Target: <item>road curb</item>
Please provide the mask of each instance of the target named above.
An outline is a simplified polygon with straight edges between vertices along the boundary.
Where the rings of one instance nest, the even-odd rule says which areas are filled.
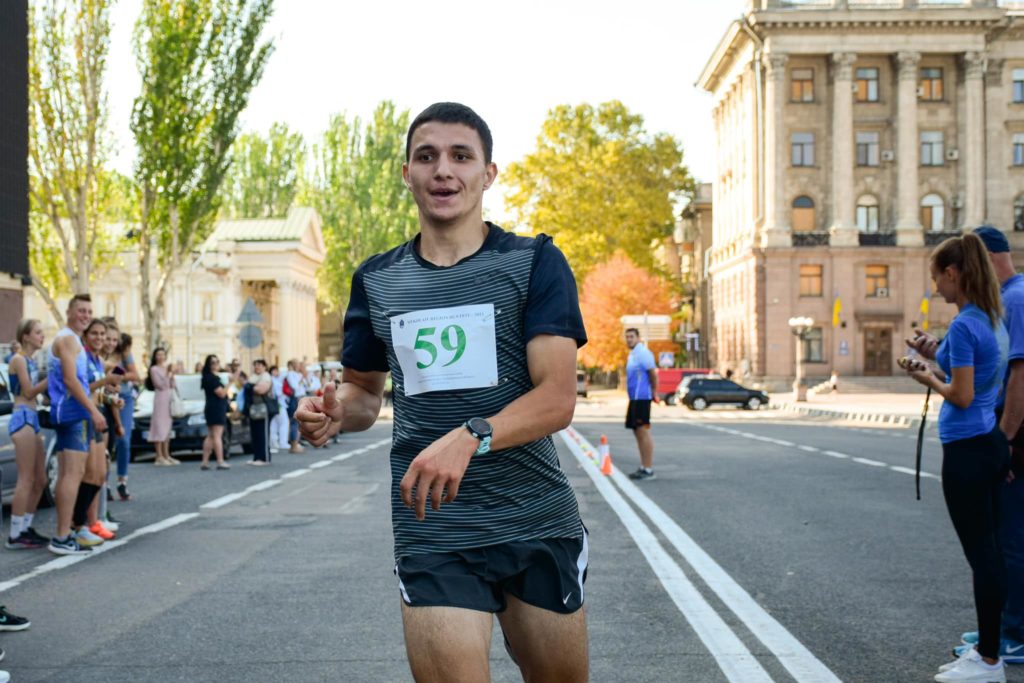
[[[883,424],[915,429],[919,427],[921,419],[919,414],[880,413],[876,412],[853,411],[846,409],[837,409],[805,406],[792,403],[772,403],[769,408],[776,410],[817,417],[828,417],[869,424]],[[934,428],[938,422],[935,418],[927,422],[927,428]]]

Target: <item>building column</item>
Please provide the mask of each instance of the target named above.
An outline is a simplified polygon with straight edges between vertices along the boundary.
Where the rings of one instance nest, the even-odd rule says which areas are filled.
[[[976,227],[984,222],[985,217],[984,124],[984,56],[977,52],[967,52],[964,56],[965,82],[966,133],[965,146],[966,191],[963,227],[969,229]]]
[[[899,52],[896,57],[898,66],[897,171],[898,197],[896,230],[897,246],[923,246],[924,238],[919,216],[918,99],[918,70],[921,54],[917,52]]]
[[[853,175],[854,156],[852,76],[856,55],[852,53],[832,53],[833,77],[833,113],[832,188],[832,220],[830,246],[859,246],[859,237],[855,227]]]
[[[763,60],[766,72],[765,85],[764,143],[765,155],[763,168],[765,188],[764,232],[762,238],[762,247],[791,247],[791,229],[785,193],[785,173],[787,165],[787,143],[784,125],[784,111],[786,96],[786,66],[789,55],[776,53],[766,54]]]

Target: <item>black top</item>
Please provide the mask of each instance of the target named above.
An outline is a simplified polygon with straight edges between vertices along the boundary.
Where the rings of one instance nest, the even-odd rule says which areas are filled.
[[[201,386],[205,394],[206,400],[204,415],[208,425],[224,425],[226,422],[226,418],[228,403],[227,397],[218,397],[215,392],[219,388],[223,388],[223,383],[217,375],[212,373],[204,373],[201,382]]]

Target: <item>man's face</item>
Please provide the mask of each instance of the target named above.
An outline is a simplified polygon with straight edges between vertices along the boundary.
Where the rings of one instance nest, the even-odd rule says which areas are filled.
[[[83,332],[87,328],[93,317],[91,303],[86,301],[76,300],[69,307],[67,313],[69,327],[79,333]]]
[[[481,213],[482,193],[491,186],[498,172],[495,164],[485,162],[482,142],[478,133],[467,125],[429,122],[418,127],[413,134],[409,161],[403,165],[403,178],[412,192],[422,217],[434,224],[452,224],[467,216]]]
[[[627,332],[625,335],[625,340],[627,345],[629,349],[633,349],[637,344],[640,341],[638,336],[633,332]]]

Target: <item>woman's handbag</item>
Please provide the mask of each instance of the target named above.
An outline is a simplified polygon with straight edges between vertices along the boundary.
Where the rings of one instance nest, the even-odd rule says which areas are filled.
[[[181,418],[186,416],[187,412],[185,404],[176,387],[172,389],[170,404],[170,409],[172,418]]]
[[[254,402],[249,411],[250,420],[265,420],[268,416],[268,410],[267,405],[263,400],[258,402]]]

